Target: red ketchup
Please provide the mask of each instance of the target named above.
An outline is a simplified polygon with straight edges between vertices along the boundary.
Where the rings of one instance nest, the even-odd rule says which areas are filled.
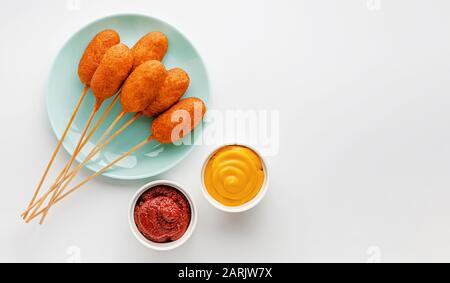
[[[135,208],[134,214],[135,222],[139,231],[149,240],[159,243],[163,243],[175,241],[181,238],[184,234],[189,226],[191,217],[191,210],[189,202],[183,194],[178,190],[169,186],[161,185],[148,189],[139,199]]]

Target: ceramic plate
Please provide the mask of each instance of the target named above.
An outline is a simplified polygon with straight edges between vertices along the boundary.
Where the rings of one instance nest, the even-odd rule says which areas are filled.
[[[104,17],[84,27],[69,39],[57,56],[50,73],[47,97],[47,110],[52,127],[59,140],[84,87],[78,78],[77,71],[79,61],[86,46],[97,32],[109,28],[117,30],[121,37],[121,41],[131,47],[141,37],[151,31],[160,31],[166,34],[169,39],[169,49],[163,62],[167,68],[180,67],[187,71],[191,79],[191,83],[184,97],[194,96],[202,98],[209,107],[210,96],[209,82],[205,66],[197,51],[185,36],[175,28],[160,20],[144,15],[127,14]],[[191,152],[195,145],[165,145],[153,141],[109,169],[103,175],[112,178],[130,180],[148,178],[163,173],[174,166],[186,157]],[[151,134],[150,130],[151,118],[141,117],[117,137],[85,166],[95,172],[143,140]],[[95,100],[91,91],[89,91],[63,143],[65,149],[72,154],[91,111]],[[105,130],[120,111],[121,107],[119,102],[114,108],[78,156],[76,161],[81,162],[89,153]],[[93,121],[94,124],[113,99],[105,102]],[[201,127],[191,136],[191,141],[198,139],[201,134]],[[133,114],[129,113],[118,126],[123,125]]]

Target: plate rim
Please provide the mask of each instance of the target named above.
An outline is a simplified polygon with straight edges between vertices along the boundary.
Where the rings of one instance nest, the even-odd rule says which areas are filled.
[[[185,34],[176,27],[161,19],[147,14],[136,12],[126,12],[124,13],[115,13],[100,17],[93,20],[77,29],[71,36],[67,38],[59,49],[52,62],[46,84],[46,90],[45,101],[47,116],[54,134],[59,143],[60,140],[63,133],[58,131],[52,119],[51,119],[49,103],[51,74],[56,66],[57,60],[65,47],[76,35],[89,26],[108,19],[118,17],[142,17],[165,24],[177,32],[185,40],[191,45],[193,50],[199,59],[205,71],[205,75],[206,79],[207,89],[209,96],[211,93],[211,84],[208,69],[196,46],[187,38]],[[123,180],[128,181],[148,179],[161,174],[165,173],[180,163],[191,154],[195,147],[195,141],[180,157],[177,161],[152,173],[129,176],[118,175],[107,171],[99,175],[105,177],[117,180]],[[68,148],[68,144],[64,140],[61,145],[67,153],[72,156],[73,152]],[[85,168],[92,172],[96,173],[100,170],[96,170],[91,163],[89,163],[82,167]],[[78,165],[82,161],[79,155],[74,159]],[[208,96],[208,101],[209,107],[212,103],[212,99]],[[208,123],[203,122],[203,131]],[[201,131],[199,138],[204,134]]]

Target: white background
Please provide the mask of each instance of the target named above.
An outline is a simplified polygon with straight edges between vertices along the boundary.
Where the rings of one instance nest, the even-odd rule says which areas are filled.
[[[50,261],[63,262],[80,259],[84,262],[232,261],[283,262],[450,261],[450,179],[449,175],[450,155],[450,79],[449,0],[383,0],[379,1],[353,0],[311,0],[143,1],[81,1],[80,10],[67,9],[66,0],[27,1],[2,1],[0,9],[0,70],[2,105],[0,113],[0,168],[2,183],[0,190],[0,261]],[[186,245],[174,251],[162,253],[147,250],[133,238],[127,223],[127,208],[131,197],[138,187],[148,181],[122,182],[99,178],[53,210],[44,226],[23,223],[18,216],[26,205],[56,143],[47,118],[44,102],[46,82],[52,60],[67,39],[85,24],[105,15],[133,11],[158,17],[179,28],[197,47],[208,67],[216,109],[259,109],[280,111],[280,149],[277,155],[269,158],[272,180],[267,196],[258,208],[240,215],[228,215],[215,210],[202,196],[200,186],[200,166],[210,149],[205,146],[196,148],[192,155],[171,171],[157,177],[178,181],[190,189],[198,205],[199,221],[195,233]],[[59,169],[69,157],[64,153],[55,163]]]

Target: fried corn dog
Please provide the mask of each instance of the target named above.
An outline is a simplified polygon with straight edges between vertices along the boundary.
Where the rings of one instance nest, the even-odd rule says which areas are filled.
[[[168,71],[167,76],[154,102],[150,103],[144,111],[144,115],[151,117],[157,116],[163,112],[168,109],[177,102],[185,93],[188,88],[190,83],[190,79],[187,73],[183,70],[179,68],[175,68]]]
[[[78,70],[78,74],[80,79],[82,83],[86,85],[90,85],[91,80],[99,65],[104,55],[108,49],[115,45],[120,43],[120,36],[116,31],[109,29],[100,32],[96,35],[88,45],[85,50],[79,63]]]
[[[168,38],[161,32],[150,32],[142,37],[132,48],[133,55],[135,59],[133,69],[137,68],[140,65],[147,61],[153,60],[162,61],[167,51],[168,47]]]
[[[167,75],[167,72],[164,66],[160,61],[152,60],[144,63],[135,69],[124,83],[121,94],[121,101],[124,112],[143,112],[147,106],[154,101]]]
[[[163,113],[154,120],[151,126],[152,132],[152,137],[159,142],[163,144],[174,143],[188,134],[201,122],[206,112],[206,104],[200,99],[195,97],[192,97],[181,100],[164,113]]]
[[[120,43],[110,48],[105,54],[100,64],[92,78],[91,84],[91,88],[96,98],[96,103],[98,106],[105,100],[115,95],[129,75],[133,66],[134,59],[131,50],[124,44]]]

